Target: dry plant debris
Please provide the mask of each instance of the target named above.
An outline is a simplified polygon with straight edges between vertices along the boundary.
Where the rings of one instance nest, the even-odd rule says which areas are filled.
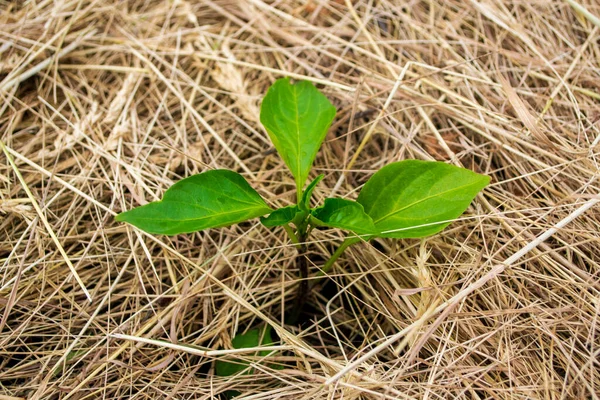
[[[291,398],[296,399],[596,399],[600,397],[600,250],[598,200],[598,145],[600,141],[600,5],[595,0],[501,1],[494,0],[444,1],[283,1],[34,0],[22,2],[0,1],[0,351],[0,399],[211,398],[233,388],[251,399]],[[340,110],[314,168],[326,176],[316,195],[322,198],[335,194],[352,198],[373,171],[390,162],[409,158],[442,160],[492,176],[492,183],[463,218],[444,233],[425,240],[379,241],[350,249],[323,290],[309,299],[310,310],[301,326],[282,326],[282,311],[297,286],[293,246],[257,223],[171,238],[150,236],[113,221],[115,213],[157,199],[174,180],[212,168],[234,168],[280,207],[293,201],[293,184],[258,123],[259,100],[274,80],[283,76],[314,81]],[[279,326],[281,371],[258,363],[253,376],[220,378],[213,374],[213,361],[224,356],[234,334],[265,320]],[[326,253],[341,239],[335,231],[319,232],[312,248]]]

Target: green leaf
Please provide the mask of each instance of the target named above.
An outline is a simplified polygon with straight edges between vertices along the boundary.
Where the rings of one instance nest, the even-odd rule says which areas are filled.
[[[117,215],[115,219],[119,221],[127,222],[149,233],[171,235],[194,232],[205,229],[227,226],[269,213],[271,210],[260,196],[239,173],[227,170],[212,170],[186,178],[176,183],[166,191],[161,201],[153,202],[148,204]]]
[[[301,212],[297,205],[293,205],[280,208],[274,211],[267,217],[261,217],[260,220],[263,225],[269,228],[273,227],[280,226],[293,222],[297,214]]]
[[[248,331],[244,334],[236,335],[231,342],[234,349],[239,349],[250,348],[260,346],[265,346],[273,343],[271,332],[271,328],[270,326],[266,328],[255,328]],[[231,361],[217,360],[215,366],[216,374],[223,377],[233,375],[245,370],[244,374],[249,374],[253,372],[247,367],[251,364],[247,361],[241,360],[234,362]],[[267,357],[271,352],[266,350],[258,352],[259,357]]]
[[[417,160],[406,160],[387,165],[373,175],[361,190],[357,201],[364,206],[365,212],[371,216],[378,231],[383,233],[377,236],[396,238],[419,238],[429,236],[441,231],[464,212],[480,190],[489,184],[490,178],[465,169],[440,162],[432,162]]]
[[[313,162],[331,124],[335,116],[336,110],[326,97],[311,83],[307,81],[302,81],[292,85],[289,78],[284,78],[276,81],[269,89],[261,105],[260,119],[275,147],[295,178],[297,191],[299,194],[306,181]]]
[[[311,216],[311,223],[320,226],[325,226],[349,230],[359,234],[374,234],[378,232],[370,216],[365,213],[362,205],[354,201],[338,198],[326,198],[323,206],[313,210]]]
[[[325,177],[322,173],[321,175],[317,176],[307,187],[305,191],[303,192],[302,199],[299,205],[302,210],[306,211],[310,209],[310,202],[312,195],[313,192],[318,183]]]

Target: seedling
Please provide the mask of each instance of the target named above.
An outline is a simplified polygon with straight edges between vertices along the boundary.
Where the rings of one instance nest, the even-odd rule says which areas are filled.
[[[422,238],[438,233],[464,212],[474,198],[489,183],[490,177],[440,162],[408,160],[388,164],[375,173],[362,188],[356,201],[342,198],[326,198],[321,206],[314,208],[310,207],[311,196],[324,175],[317,176],[305,187],[314,160],[337,112],[329,100],[308,81],[292,84],[289,78],[277,80],[270,88],[262,102],[260,119],[275,147],[294,177],[296,189],[296,204],[273,210],[239,173],[228,170],[211,170],[181,180],[167,190],[162,199],[117,215],[116,220],[129,223],[149,233],[171,235],[227,226],[260,217],[263,225],[269,228],[282,226],[298,249],[297,263],[302,278],[294,311],[298,313],[308,292],[308,268],[305,255],[307,238],[314,227],[337,228],[351,232],[325,263],[319,274],[326,274],[347,247],[362,240],[368,241],[374,238]],[[258,334],[252,330],[252,342],[244,345],[258,345]],[[289,319],[295,323],[296,315]]]
[[[268,326],[263,329],[257,328],[252,329],[243,334],[236,335],[232,341],[232,347],[235,349],[241,349],[268,345],[273,343],[271,335],[271,327]],[[215,364],[215,371],[218,376],[230,376],[238,373],[247,374],[253,373],[250,365],[246,362],[239,362],[235,363],[226,361],[218,360]],[[264,350],[258,352],[259,357],[267,357],[270,352]],[[281,366],[275,365],[272,367],[279,369]]]

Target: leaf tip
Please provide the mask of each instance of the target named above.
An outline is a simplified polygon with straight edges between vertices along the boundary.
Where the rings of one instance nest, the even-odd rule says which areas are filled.
[[[482,190],[489,185],[491,181],[491,177],[488,175],[476,173],[476,174],[479,179],[479,184],[480,190]]]

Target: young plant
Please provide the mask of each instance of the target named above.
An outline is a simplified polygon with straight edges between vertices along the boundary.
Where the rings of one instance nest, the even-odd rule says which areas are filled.
[[[235,349],[246,349],[261,346],[266,346],[273,343],[271,332],[272,328],[269,326],[262,328],[254,328],[249,330],[245,333],[236,335],[232,340],[232,347]],[[247,375],[252,374],[253,370],[249,362],[245,360],[229,361],[220,359],[215,362],[215,373],[219,376],[225,377],[238,374]],[[265,358],[271,355],[271,351],[266,350],[256,352],[256,354],[260,359]],[[225,394],[225,398],[232,398],[237,397],[240,393],[233,390],[228,390]],[[282,364],[273,364],[269,366],[273,369],[283,369]]]
[[[335,106],[308,81],[292,84],[289,78],[277,80],[270,88],[262,102],[260,119],[276,149],[293,175],[296,188],[296,204],[273,210],[239,173],[227,170],[212,170],[186,178],[176,183],[165,192],[163,199],[117,215],[116,220],[129,223],[149,233],[171,235],[227,226],[258,217],[266,228],[282,226],[298,249],[297,265],[302,278],[295,308],[296,315],[300,310],[308,290],[308,268],[305,255],[307,237],[314,227],[337,228],[351,232],[324,265],[320,274],[327,273],[347,247],[362,240],[367,241],[374,238],[421,238],[438,233],[464,212],[474,198],[489,182],[490,177],[444,163],[415,160],[406,160],[389,164],[375,173],[362,188],[356,201],[340,198],[327,198],[320,207],[310,208],[311,195],[324,175],[317,176],[305,187],[314,160],[336,114]]]
[[[242,349],[269,345],[273,343],[271,332],[272,328],[268,326],[264,328],[254,328],[247,331],[246,333],[237,335],[232,339],[232,347],[235,349]],[[218,376],[230,376],[238,373],[249,374],[252,372],[249,363],[245,361],[236,362],[221,360],[217,360],[215,364],[215,369]],[[268,357],[270,351],[258,351],[258,356],[263,357]],[[281,366],[273,366],[279,369]]]

